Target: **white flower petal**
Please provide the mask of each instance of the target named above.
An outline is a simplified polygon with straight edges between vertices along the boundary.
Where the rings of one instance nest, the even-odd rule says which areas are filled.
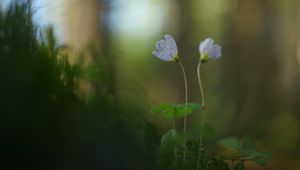
[[[163,50],[164,48],[164,40],[161,40],[157,42],[156,45],[157,50]]]
[[[200,43],[199,47],[200,57],[201,55],[200,60],[203,62],[205,62],[209,60],[215,60],[221,57],[221,46],[217,44],[214,44],[214,40],[210,38],[208,38],[206,39]]]
[[[211,59],[214,60],[219,59],[217,58],[221,57],[221,46],[217,45],[214,45],[213,50],[211,54]]]
[[[206,39],[200,43],[199,49],[200,53],[205,53],[206,51],[206,54],[208,50],[213,46],[214,40],[212,38],[208,38]]]
[[[169,51],[165,50],[163,50],[162,52],[161,50],[160,57],[159,58],[164,61],[172,61],[173,59],[173,57],[170,57],[171,55]]]
[[[158,57],[159,57],[159,52],[155,51],[153,51],[152,54]]]
[[[164,61],[174,61],[176,56],[177,56],[177,46],[175,41],[173,37],[172,36],[167,34],[167,35],[164,36],[164,39],[161,40],[156,43],[156,47],[157,51],[154,51],[151,53],[160,59]]]
[[[177,53],[177,46],[175,41],[173,37],[172,36],[167,34],[166,36],[165,34],[165,38],[167,42],[168,41],[172,49],[176,50]]]

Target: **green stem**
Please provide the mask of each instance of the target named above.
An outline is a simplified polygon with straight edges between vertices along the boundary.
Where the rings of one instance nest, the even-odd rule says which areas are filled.
[[[197,167],[196,169],[198,170],[200,167],[201,151],[203,145],[203,141],[204,125],[206,120],[205,107],[206,107],[205,104],[205,99],[202,83],[200,73],[201,62],[199,62],[197,68],[198,83],[200,90],[201,94],[201,98],[202,104],[201,102],[202,109],[202,113],[203,117],[202,115],[201,129],[199,142],[198,151]]]
[[[202,83],[200,72],[201,63],[200,61],[197,67],[197,72],[198,80],[198,84],[200,89],[201,95],[201,102],[202,100],[201,106],[202,104],[202,109],[205,110],[205,99],[204,92],[203,88]]]
[[[188,97],[187,81],[185,70],[183,65],[179,60],[179,64],[182,71],[185,85],[185,111],[187,107]],[[186,136],[187,120],[187,116],[185,113],[184,119],[184,123],[183,132],[184,136],[183,143],[184,147],[183,156],[183,162],[185,162],[186,156],[185,147],[186,149]]]

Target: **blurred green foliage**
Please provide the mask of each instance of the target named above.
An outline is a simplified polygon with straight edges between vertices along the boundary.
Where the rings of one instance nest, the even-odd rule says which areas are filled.
[[[200,108],[200,105],[196,103],[188,103],[185,107],[185,104],[172,104],[165,103],[155,106],[152,107],[151,110],[152,113],[161,113],[165,118],[174,119],[183,117],[186,115],[188,115],[197,110]]]
[[[227,137],[220,140],[219,139],[219,144],[232,151],[231,152],[231,153],[225,156],[227,160],[238,161],[252,161],[262,166],[266,165],[267,163],[270,159],[271,158],[269,154],[261,151],[257,149],[253,141],[253,140],[248,137],[245,137],[240,140],[238,138],[234,137]]]
[[[95,57],[102,58],[102,62],[97,62],[97,66],[91,66],[87,69],[88,75],[93,77],[91,84],[99,86],[88,100],[84,100],[77,95],[78,85],[78,80],[84,71],[77,65],[69,65],[68,60],[68,55],[60,55],[60,51],[55,42],[52,29],[48,29],[45,34],[33,25],[30,3],[12,4],[7,12],[0,12],[0,133],[1,137],[0,144],[0,153],[1,169],[47,169],[51,170],[60,169],[105,169],[109,170],[124,169],[132,170],[137,169],[153,169],[154,163],[154,156],[156,152],[157,140],[156,133],[150,124],[146,122],[140,108],[119,98],[114,91],[114,83],[110,68],[103,61],[103,57],[96,52],[91,52]]]

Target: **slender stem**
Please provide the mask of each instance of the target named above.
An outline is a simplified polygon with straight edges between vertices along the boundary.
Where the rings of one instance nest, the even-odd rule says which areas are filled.
[[[199,62],[197,68],[198,83],[200,89],[201,95],[201,99],[202,103],[201,106],[202,104],[202,109],[205,110],[205,99],[204,92],[202,84],[200,72],[201,62]]]
[[[203,143],[203,141],[204,125],[206,120],[205,107],[206,109],[205,103],[205,99],[202,83],[200,73],[201,62],[199,62],[197,68],[198,83],[200,90],[201,94],[201,98],[202,104],[201,102],[202,110],[202,114],[201,129],[199,143],[198,150],[198,154],[197,167],[196,169],[198,170],[200,167],[201,151]]]
[[[185,86],[185,111],[187,107],[188,97],[187,81],[185,70],[183,65],[179,60],[179,64],[181,68],[183,75]],[[185,149],[186,145],[186,134],[187,120],[187,116],[185,113],[184,120],[184,125],[183,129],[184,137],[183,141],[184,149]],[[185,150],[183,152],[183,161],[184,163],[186,158],[186,154]]]

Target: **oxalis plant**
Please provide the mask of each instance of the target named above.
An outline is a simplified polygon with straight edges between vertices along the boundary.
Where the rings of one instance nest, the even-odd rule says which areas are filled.
[[[236,137],[227,137],[219,140],[217,143],[222,146],[228,151],[224,154],[207,154],[208,152],[203,143],[206,129],[206,108],[205,97],[201,78],[200,69],[203,63],[215,60],[221,57],[221,45],[215,44],[213,38],[207,38],[199,44],[199,58],[197,68],[197,74],[199,89],[201,97],[201,104],[188,102],[188,93],[186,73],[180,57],[179,57],[176,43],[174,39],[171,35],[165,35],[164,38],[156,43],[156,50],[151,53],[161,60],[178,64],[183,76],[185,91],[185,99],[183,104],[177,104],[163,103],[152,107],[151,112],[160,114],[164,117],[173,121],[173,127],[170,129],[162,136],[161,141],[162,149],[166,158],[163,160],[165,167],[161,167],[161,169],[182,169],[186,170],[190,169],[201,170],[237,170],[244,169],[244,163],[247,161],[252,161],[260,165],[265,165],[270,157],[268,154],[260,151],[256,148],[252,140],[248,137],[243,137],[240,139]],[[200,112],[202,116],[200,124],[200,132],[196,135],[187,132],[187,117],[194,112]],[[178,119],[183,119],[183,129],[179,130],[176,126]]]

